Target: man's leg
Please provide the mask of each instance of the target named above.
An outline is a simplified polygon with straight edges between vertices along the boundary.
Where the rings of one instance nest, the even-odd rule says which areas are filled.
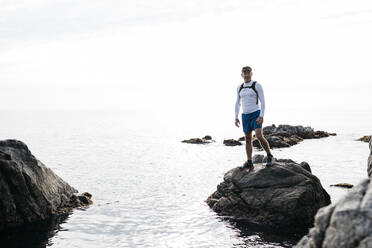
[[[263,135],[262,128],[256,128],[255,131],[255,135],[259,142],[261,146],[266,152],[267,154],[271,154],[270,149],[269,143],[268,142]]]
[[[246,150],[247,160],[252,160],[252,153],[253,149],[252,140],[252,131],[248,132],[245,132],[246,146]]]
[[[271,155],[270,147],[268,142],[263,135],[262,128],[256,128],[255,130],[255,134],[260,143],[261,147],[266,151],[267,155],[267,161],[266,165],[267,167],[272,166],[275,160],[272,154]]]

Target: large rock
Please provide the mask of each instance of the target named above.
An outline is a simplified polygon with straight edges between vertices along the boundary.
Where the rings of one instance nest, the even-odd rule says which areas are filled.
[[[370,150],[370,154],[368,158],[367,166],[368,176],[371,177],[372,173],[372,140],[370,140],[369,145]]]
[[[345,248],[364,247],[372,247],[372,184],[370,183],[370,179],[366,179],[356,186],[344,197],[336,204],[333,204],[319,210],[315,218],[315,222],[314,227],[310,230],[308,235],[302,238],[296,247],[322,247],[326,248],[329,247],[336,248],[341,247]]]
[[[33,156],[25,144],[20,141],[14,140],[0,141],[0,231],[6,228],[21,226],[25,224],[47,219],[55,215],[67,212],[74,207],[87,205],[91,203],[89,192],[79,196],[75,195],[78,191],[65,182],[42,163]]]
[[[244,170],[238,167],[227,172],[224,176],[224,181],[217,186],[217,191],[212,194],[206,201],[211,208],[220,215],[224,216],[228,216],[236,220],[243,220],[250,223],[272,228],[277,229],[282,229],[304,231],[313,225],[314,217],[319,208],[323,207],[330,204],[330,198],[327,192],[323,188],[318,178],[311,174],[309,165],[305,162],[298,164],[289,159],[280,159],[271,167],[266,168],[262,163],[265,159],[261,156],[254,156],[255,165],[253,170]]]
[[[336,203],[319,210],[315,218],[314,227],[309,231],[308,235],[304,236],[297,245],[298,248],[303,247],[315,248],[319,247],[330,248],[337,248],[341,247],[346,248],[352,248],[356,247],[363,248],[372,247],[372,184],[370,178],[363,180]],[[372,159],[372,141],[370,141],[370,153],[368,161],[368,174],[371,175]]]
[[[330,133],[323,131],[314,131],[314,129],[310,127],[305,127],[298,125],[299,126],[283,125],[276,126],[272,124],[271,126],[267,126],[263,128],[263,133],[265,137],[269,143],[271,148],[278,148],[289,147],[297,144],[305,139],[314,139],[332,136],[337,135],[334,133]],[[258,140],[254,138],[253,143],[253,147],[262,148]]]

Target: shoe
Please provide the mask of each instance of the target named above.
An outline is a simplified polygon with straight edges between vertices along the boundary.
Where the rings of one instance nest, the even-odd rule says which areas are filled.
[[[273,165],[275,161],[275,159],[272,154],[270,154],[267,156],[267,160],[266,167],[269,167]]]
[[[244,169],[252,169],[253,168],[253,164],[252,160],[247,160],[243,165],[241,168]]]

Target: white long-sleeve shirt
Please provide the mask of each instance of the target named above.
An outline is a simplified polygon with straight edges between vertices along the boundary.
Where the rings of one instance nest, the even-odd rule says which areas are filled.
[[[238,119],[240,107],[240,102],[241,100],[242,108],[242,113],[247,114],[260,110],[260,117],[264,117],[265,107],[265,101],[263,89],[261,85],[257,82],[256,83],[255,87],[256,89],[258,94],[259,104],[256,104],[256,98],[257,96],[253,89],[249,88],[244,88],[239,92],[241,85],[238,86],[237,91],[237,97],[235,107],[235,118]],[[250,83],[244,83],[243,87],[247,87],[252,86],[253,82],[253,81],[248,82]]]

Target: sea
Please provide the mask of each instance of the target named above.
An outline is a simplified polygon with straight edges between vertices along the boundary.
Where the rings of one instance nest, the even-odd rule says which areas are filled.
[[[222,143],[225,138],[237,138],[242,135],[233,135],[236,128],[232,119],[229,123],[232,135],[223,137],[223,132],[216,132],[219,121],[201,122],[197,119],[174,121],[170,118],[160,120],[153,114],[120,110],[112,111],[61,111],[2,111],[0,138],[5,139],[18,139],[26,143],[34,155],[63,179],[81,192],[87,191],[93,195],[94,204],[86,208],[76,209],[63,221],[43,232],[31,230],[26,239],[22,240],[18,235],[14,241],[21,248],[25,241],[28,247],[208,247],[290,247],[298,241],[300,237],[277,234],[265,229],[251,228],[227,221],[215,214],[204,201],[213,193],[227,171],[242,164],[245,160],[244,146],[227,147]],[[330,184],[343,183],[357,184],[362,179],[367,177],[368,144],[355,140],[370,132],[371,116],[366,113],[358,113],[351,117],[359,123],[358,130],[345,123],[344,114],[340,113],[327,120],[320,118],[318,125],[311,125],[317,130],[336,132],[337,136],[320,139],[306,140],[290,148],[273,149],[273,154],[278,158],[289,158],[299,162],[305,161],[310,164],[313,174],[317,176],[334,202],[347,193],[347,189],[330,187]],[[184,139],[211,135],[215,142],[205,145],[187,144],[180,142]],[[193,123],[201,128],[183,128],[182,123]],[[289,121],[286,124],[309,124]],[[261,151],[255,150],[253,154],[265,154]],[[217,123],[215,127],[208,129],[213,123]]]
[[[309,162],[313,175],[318,177],[334,204],[349,191],[329,185],[339,183],[357,184],[367,176],[368,144],[355,139],[372,134],[372,103],[370,99],[372,84],[370,73],[372,52],[371,20],[372,6],[369,1],[323,0],[252,0],[248,1],[198,0],[115,1],[83,0],[78,1],[62,0],[52,2],[45,0],[2,0],[0,4],[0,139],[17,139],[23,141],[37,158],[80,192],[92,193],[93,206],[77,209],[51,222],[3,237],[1,247],[105,248],[118,247],[164,248],[249,247],[293,247],[301,237],[245,225],[221,218],[209,208],[205,201],[216,189],[227,171],[243,164],[246,158],[244,146],[227,147],[222,140],[243,137],[242,129],[234,126],[234,111],[237,87],[242,83],[240,72],[242,66],[250,65],[253,69],[253,78],[263,85],[266,103],[264,126],[285,124],[306,126],[338,134],[327,138],[306,140],[290,148],[272,149],[275,157]],[[185,144],[181,140],[211,135],[214,142],[205,145]],[[262,150],[255,149],[253,154],[265,154]]]

